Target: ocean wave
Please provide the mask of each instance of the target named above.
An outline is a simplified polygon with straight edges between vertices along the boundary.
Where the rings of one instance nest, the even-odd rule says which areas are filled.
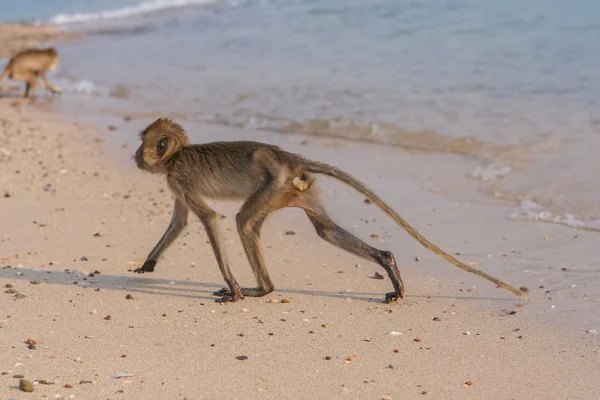
[[[53,24],[65,24],[78,23],[97,20],[103,20],[128,17],[147,13],[157,11],[181,7],[208,4],[217,2],[219,0],[155,0],[142,2],[134,6],[126,7],[95,12],[83,13],[68,13],[58,14],[46,21]]]
[[[578,229],[585,229],[589,230],[600,231],[600,220],[583,221],[573,214],[568,213],[560,214],[549,210],[540,204],[536,202],[528,200],[522,200],[509,218],[515,220],[520,220],[539,221],[559,224]]]
[[[98,85],[91,81],[83,79],[78,80],[64,79],[56,79],[55,82],[57,84],[61,87],[62,92],[69,93],[91,94],[94,95],[108,95],[110,92],[108,88],[102,87]]]

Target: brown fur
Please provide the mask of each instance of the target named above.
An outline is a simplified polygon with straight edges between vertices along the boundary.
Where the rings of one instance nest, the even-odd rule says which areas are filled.
[[[261,250],[260,231],[262,224],[269,214],[284,207],[298,207],[303,209],[321,238],[351,253],[377,263],[385,269],[395,290],[386,294],[385,302],[403,299],[404,287],[393,253],[373,248],[336,225],[327,214],[312,173],[324,174],[339,179],[367,197],[393,219],[422,245],[462,269],[489,280],[519,296],[526,296],[526,288],[517,289],[501,281],[463,263],[431,243],[413,228],[366,186],[346,173],[334,167],[309,160],[298,155],[286,152],[275,146],[251,141],[227,142],[218,142],[196,145],[191,145],[184,128],[168,119],[158,119],[144,130],[141,135],[142,143],[136,152],[135,159],[139,168],[153,173],[166,174],[168,186],[176,196],[175,207],[171,223],[161,239],[151,252],[143,266],[134,271],[138,273],[152,272],[161,254],[179,234],[187,223],[188,209],[197,215],[205,227],[227,287],[214,294],[222,297],[218,301],[236,301],[246,296],[262,296],[273,291],[274,287],[267,271]],[[258,284],[256,288],[240,288],[229,269],[220,232],[218,228],[216,214],[205,202],[204,198],[217,198],[246,199],[236,218],[239,235]]]
[[[45,87],[53,93],[57,93],[61,90],[58,86],[54,86],[49,83],[46,76],[46,71],[52,71],[58,66],[59,60],[59,56],[55,48],[50,47],[43,49],[27,49],[17,54],[11,58],[0,77],[0,81],[6,78],[23,81],[26,83],[24,97],[29,97],[31,92],[31,97],[35,98],[38,82],[38,77],[41,77]]]

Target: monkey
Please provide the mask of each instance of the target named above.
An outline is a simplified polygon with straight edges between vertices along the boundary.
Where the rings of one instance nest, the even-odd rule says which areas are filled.
[[[190,211],[198,217],[205,228],[219,267],[227,287],[215,292],[216,302],[234,302],[246,297],[261,297],[275,290],[261,251],[261,228],[268,215],[282,208],[293,207],[303,209],[320,237],[330,243],[355,255],[376,263],[385,269],[395,291],[386,293],[384,303],[401,302],[406,292],[393,254],[370,246],[340,227],[329,217],[321,200],[314,174],[332,177],[346,184],[368,198],[424,247],[458,267],[490,281],[520,297],[526,297],[527,287],[518,289],[456,259],[425,238],[364,184],[336,167],[310,160],[300,155],[287,152],[277,146],[253,141],[225,141],[191,145],[188,135],[182,126],[168,118],[159,118],[140,132],[141,144],[133,157],[139,169],[150,173],[166,175],[167,184],[176,199],[170,224],[141,267],[134,269],[135,274],[153,272],[160,256],[186,227]],[[217,213],[207,205],[205,199],[240,199],[245,201],[236,215],[237,231],[258,285],[254,288],[240,288],[229,267],[220,230],[217,223]]]
[[[36,97],[36,91],[38,83],[38,77],[41,77],[44,85],[47,89],[53,93],[61,93],[61,87],[49,83],[45,73],[48,71],[54,71],[59,63],[59,56],[57,50],[52,47],[40,49],[35,48],[23,50],[10,59],[2,74],[0,76],[0,82],[5,78],[16,80],[24,81],[26,85],[23,97],[26,98],[31,94],[32,99]]]

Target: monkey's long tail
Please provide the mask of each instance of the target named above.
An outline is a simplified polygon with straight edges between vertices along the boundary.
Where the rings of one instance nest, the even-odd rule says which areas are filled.
[[[426,248],[449,262],[466,271],[472,273],[490,281],[520,297],[526,297],[528,292],[527,288],[518,289],[508,284],[477,269],[467,265],[444,251],[421,235],[418,231],[409,224],[388,205],[373,192],[362,183],[347,173],[335,167],[325,164],[304,159],[305,167],[309,172],[327,175],[343,182],[347,184],[357,191],[365,196],[374,203],[417,241]]]

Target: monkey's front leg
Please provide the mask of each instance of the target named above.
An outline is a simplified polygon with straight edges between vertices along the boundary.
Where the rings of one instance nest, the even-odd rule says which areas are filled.
[[[40,75],[46,88],[52,92],[53,93],[61,93],[61,89],[60,87],[55,85],[51,85],[47,79],[45,72],[40,72]]]
[[[153,272],[156,264],[160,256],[178,236],[187,224],[188,212],[189,214],[188,208],[182,201],[177,199],[175,202],[172,219],[167,229],[159,241],[149,254],[142,267],[135,269],[134,272],[139,273]]]

